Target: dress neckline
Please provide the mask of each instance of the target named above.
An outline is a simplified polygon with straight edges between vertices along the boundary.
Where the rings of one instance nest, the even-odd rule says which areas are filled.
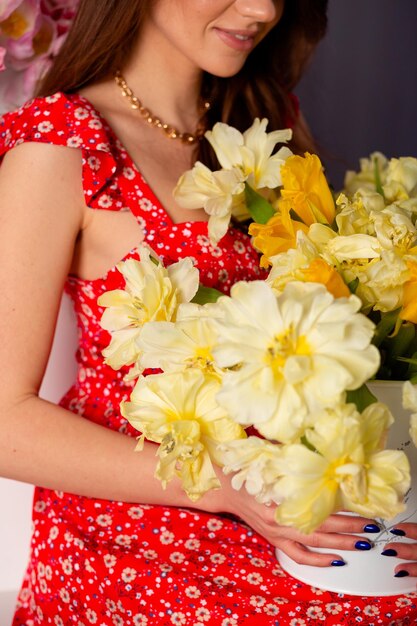
[[[183,220],[178,222],[174,221],[166,208],[159,199],[148,182],[142,174],[129,152],[119,138],[110,124],[100,111],[95,106],[88,98],[78,93],[74,93],[69,95],[71,98],[77,98],[91,109],[103,125],[107,133],[113,141],[126,156],[126,166],[132,168],[136,177],[140,177],[142,185],[145,185],[148,195],[153,203],[162,211],[169,227],[176,226],[180,226],[186,224],[206,224],[209,220]],[[137,217],[135,213],[133,214]]]

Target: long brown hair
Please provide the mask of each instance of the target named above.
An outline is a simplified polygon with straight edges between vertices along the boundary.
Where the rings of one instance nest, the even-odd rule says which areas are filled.
[[[243,131],[250,126],[255,117],[266,117],[270,120],[268,130],[278,129],[289,125],[296,116],[294,101],[290,95],[301,76],[315,46],[325,33],[327,22],[327,0],[286,0],[283,15],[279,22],[249,56],[239,74],[229,78],[220,78],[205,73],[202,84],[202,97],[211,101],[212,105],[204,121],[205,127],[210,128],[218,121],[223,121]],[[151,0],[80,0],[78,12],[72,28],[60,52],[39,87],[38,95],[50,95],[56,91],[75,92],[89,84],[109,77],[125,64],[140,33],[141,26],[146,18]],[[215,165],[214,156],[207,141],[201,141],[198,146],[196,157],[211,166]],[[297,144],[296,139],[291,147],[298,152],[313,146]]]

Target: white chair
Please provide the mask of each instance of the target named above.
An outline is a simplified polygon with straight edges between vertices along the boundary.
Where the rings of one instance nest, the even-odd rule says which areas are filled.
[[[16,596],[22,581],[28,556],[31,526],[31,509],[33,493],[33,486],[0,478],[0,613],[0,626],[10,626],[14,610]],[[74,316],[69,298],[63,297],[51,355],[42,385],[40,394],[43,398],[56,402],[74,381],[76,368],[75,357],[71,359],[71,355],[75,355],[77,340],[77,334]]]

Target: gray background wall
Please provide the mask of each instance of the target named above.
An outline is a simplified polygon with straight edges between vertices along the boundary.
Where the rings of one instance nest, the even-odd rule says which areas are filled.
[[[357,168],[358,157],[365,156],[375,150],[380,150],[388,156],[417,156],[417,0],[329,0],[329,24],[327,36],[320,44],[307,73],[296,91],[300,98],[302,109],[322,149],[327,172],[333,184],[338,188],[342,184],[344,171],[348,168]]]

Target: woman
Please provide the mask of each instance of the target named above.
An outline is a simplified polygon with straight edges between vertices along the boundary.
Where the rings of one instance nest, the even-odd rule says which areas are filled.
[[[215,250],[207,248],[206,214],[177,207],[171,195],[178,177],[198,158],[210,163],[213,157],[199,136],[219,118],[244,130],[256,114],[270,117],[272,128],[294,124],[294,149],[303,149],[311,141],[289,95],[312,49],[325,30],[325,1],[310,0],[175,0],[139,1],[83,0],[72,32],[41,89],[41,97],[2,121],[0,153],[5,155],[0,173],[2,319],[6,327],[0,353],[7,364],[1,382],[1,474],[38,485],[34,502],[34,533],[29,566],[13,624],[102,624],[106,625],[171,624],[302,624],[318,618],[329,624],[374,623],[411,623],[417,619],[417,607],[411,596],[398,600],[341,597],[315,590],[288,577],[276,563],[273,549],[277,546],[297,561],[321,567],[342,565],[337,550],[368,548],[355,535],[374,520],[332,516],[319,531],[307,537],[273,522],[273,510],[232,489],[229,478],[219,474],[223,489],[206,494],[194,508],[176,483],[164,492],[155,477],[155,447],[148,442],[140,455],[133,454],[135,431],[121,418],[118,406],[130,393],[129,383],[103,363],[102,351],[109,339],[99,325],[98,295],[123,284],[115,266],[120,259],[138,258],[137,245],[145,240],[168,264],[189,254],[197,258],[202,282],[227,290],[234,281],[258,276],[258,261],[245,234],[231,228]],[[56,407],[37,396],[50,348],[63,286],[74,300],[80,333],[78,381]],[[327,548],[323,555],[309,550],[312,545]],[[138,98],[148,110],[142,118]],[[417,564],[411,564],[409,574],[417,575]]]

